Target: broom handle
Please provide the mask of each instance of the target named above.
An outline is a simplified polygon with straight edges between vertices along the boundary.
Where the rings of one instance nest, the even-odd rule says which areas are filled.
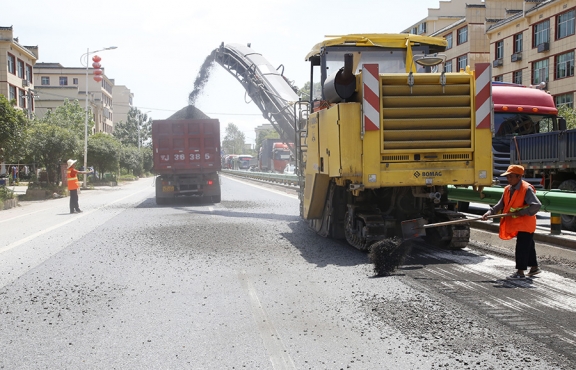
[[[449,221],[437,223],[424,225],[421,227],[424,229],[450,225],[464,223],[471,221],[483,220],[483,217],[479,217],[475,218],[465,219]],[[495,218],[510,216],[514,215],[514,213],[505,213],[507,214],[503,214],[491,215],[487,216],[488,219]]]

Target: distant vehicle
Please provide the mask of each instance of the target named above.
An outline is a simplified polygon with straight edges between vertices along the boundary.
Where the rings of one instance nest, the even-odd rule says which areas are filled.
[[[258,164],[261,171],[266,172],[268,171],[282,173],[284,169],[291,159],[289,146],[286,144],[281,142],[281,139],[263,139],[259,152]]]
[[[253,156],[251,155],[240,155],[237,157],[238,165],[238,169],[249,169],[251,165],[252,159],[253,161]]]
[[[163,204],[172,199],[183,196],[191,196],[209,198],[215,203],[220,203],[221,199],[220,181],[218,172],[221,168],[220,147],[220,122],[215,119],[191,119],[187,120],[157,120],[152,123],[153,158],[154,172],[157,176],[155,181],[156,189],[156,204]]]
[[[291,163],[287,164],[284,170],[284,174],[295,174],[295,170],[296,168],[294,164],[289,164]]]

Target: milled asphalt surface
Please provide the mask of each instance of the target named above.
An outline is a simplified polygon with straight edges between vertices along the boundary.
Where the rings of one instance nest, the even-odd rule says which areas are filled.
[[[80,195],[81,215],[70,215],[66,213],[68,198],[26,203],[16,209],[0,212],[0,227],[10,229],[12,237],[0,245],[0,349],[0,367],[12,369],[45,368],[140,368],[361,369],[437,369],[442,368],[499,369],[504,368],[575,369],[574,346],[565,341],[576,328],[574,321],[575,282],[546,270],[532,285],[512,284],[501,279],[512,269],[513,261],[473,250],[450,252],[416,246],[406,264],[390,277],[375,278],[366,254],[352,248],[345,243],[316,236],[298,216],[298,201],[291,193],[246,184],[223,176],[222,204],[187,202],[160,207],[154,204],[152,180],[146,179],[114,189],[87,190]]]

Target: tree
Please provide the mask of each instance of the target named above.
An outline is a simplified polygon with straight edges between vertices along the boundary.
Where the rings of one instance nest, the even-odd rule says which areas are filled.
[[[229,123],[225,130],[226,134],[223,141],[222,145],[222,149],[228,154],[242,154],[245,144],[245,137],[244,133],[240,131],[236,125],[232,123]]]
[[[139,177],[142,172],[142,152],[135,146],[130,145],[128,146],[121,146],[120,157],[120,167]]]
[[[150,172],[152,171],[153,163],[153,151],[151,146],[145,146],[141,148],[141,149],[143,160],[142,165],[143,163],[143,171],[146,172]]]
[[[567,129],[576,129],[576,110],[573,108],[566,105],[562,105],[557,109],[559,110],[558,115],[565,118],[566,120],[567,125]]]
[[[9,160],[19,156],[20,149],[24,146],[23,144],[25,140],[27,126],[29,121],[25,115],[21,110],[14,108],[13,104],[3,95],[0,94],[0,159]]]
[[[88,157],[90,164],[93,164],[95,168],[100,174],[100,176],[106,172],[117,172],[118,168],[121,149],[121,144],[119,140],[113,136],[102,133],[97,133],[89,137],[88,142]]]
[[[310,99],[310,83],[311,82],[307,81],[302,88],[300,88],[297,92],[300,97],[305,101],[309,101]],[[321,99],[322,94],[321,93],[322,87],[320,82],[316,82],[313,86],[314,86],[314,91],[313,98],[316,99]]]
[[[49,183],[56,183],[58,178],[57,173],[59,173],[60,164],[65,162],[68,158],[73,158],[79,150],[79,141],[77,135],[68,129],[54,125],[41,122],[36,122],[29,130],[29,140],[28,144],[30,152],[34,154],[35,160],[46,168]]]
[[[256,151],[258,151],[261,146],[264,139],[273,138],[280,138],[280,137],[277,131],[273,129],[269,129],[267,130],[263,130],[258,133],[258,137],[256,139]]]
[[[138,147],[138,136],[140,136],[140,144],[145,143],[151,138],[151,133],[152,119],[147,114],[143,114],[138,108],[131,107],[128,113],[127,121],[117,123],[114,128],[113,136],[119,139],[123,145],[132,145]]]
[[[77,100],[69,101],[67,98],[62,105],[53,110],[49,110],[45,116],[40,121],[47,124],[54,125],[73,131],[79,139],[84,139],[85,132],[86,112],[83,107],[82,108]],[[88,132],[91,133],[94,126],[94,122],[92,115],[88,114]]]

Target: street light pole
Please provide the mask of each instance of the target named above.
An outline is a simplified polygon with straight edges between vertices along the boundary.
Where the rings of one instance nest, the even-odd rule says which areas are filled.
[[[112,50],[117,48],[116,46],[112,46],[103,49],[90,52],[89,48],[87,48],[87,52],[81,56],[81,64],[85,54],[86,58],[86,63],[85,84],[86,82],[85,89],[85,95],[86,93],[85,102],[85,128],[84,149],[84,172],[87,168],[87,155],[88,133],[88,117],[89,113],[88,108],[88,93],[89,61],[89,55],[98,52],[108,50]],[[87,174],[84,174],[83,188],[87,188]]]

